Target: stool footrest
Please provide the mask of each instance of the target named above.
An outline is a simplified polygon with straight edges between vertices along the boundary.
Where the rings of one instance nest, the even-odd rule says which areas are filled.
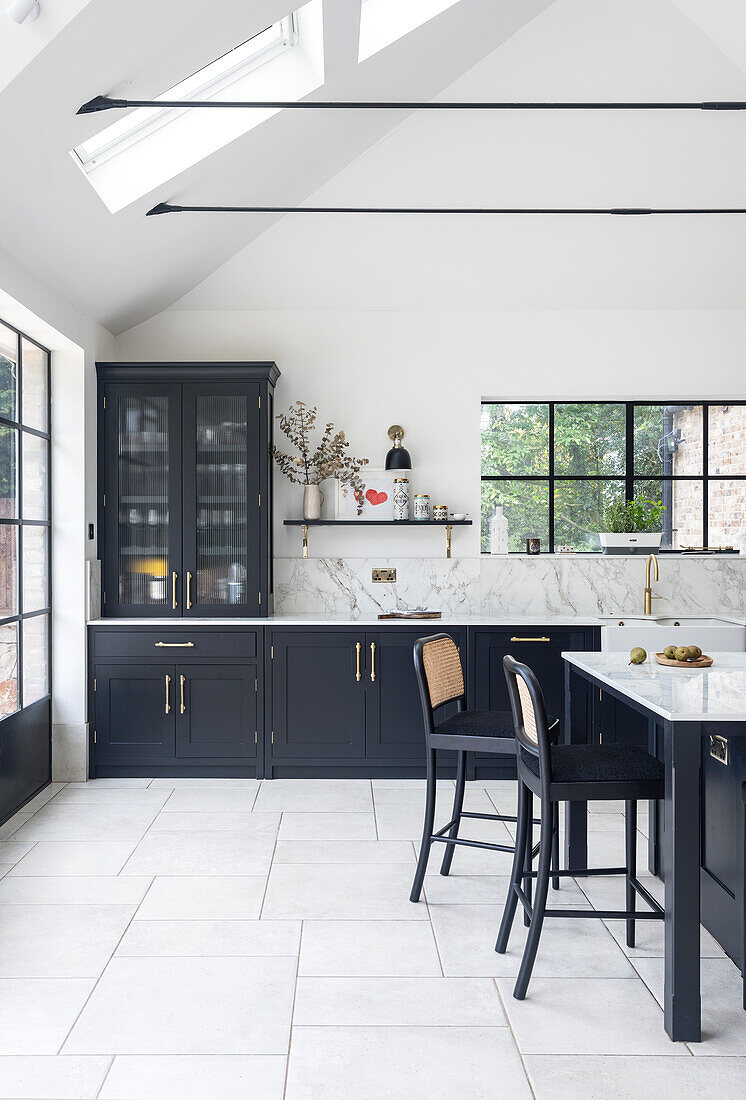
[[[513,846],[502,845],[450,837],[437,834],[431,834],[431,841],[438,841],[447,844],[468,846],[510,853],[514,852]]]

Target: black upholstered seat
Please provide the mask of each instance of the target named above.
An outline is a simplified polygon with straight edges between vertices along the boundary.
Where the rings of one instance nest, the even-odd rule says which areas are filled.
[[[486,711],[464,710],[434,725],[433,734],[439,734],[496,737],[505,737],[514,740],[514,727],[511,711]]]
[[[600,783],[657,782],[664,783],[664,768],[662,763],[642,748],[632,745],[618,745],[585,744],[581,745],[551,745],[551,778],[553,783]],[[539,777],[539,758],[533,754],[522,751],[523,762],[535,775]]]

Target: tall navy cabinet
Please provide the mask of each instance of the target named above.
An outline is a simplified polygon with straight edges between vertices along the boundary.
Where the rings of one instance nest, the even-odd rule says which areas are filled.
[[[272,434],[274,385],[280,373],[274,363],[98,363],[99,390],[100,513],[99,528],[105,617],[258,617],[272,612],[271,499],[270,447]]]

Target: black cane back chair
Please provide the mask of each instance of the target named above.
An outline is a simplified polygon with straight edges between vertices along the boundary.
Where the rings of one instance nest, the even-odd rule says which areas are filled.
[[[620,919],[626,920],[626,943],[634,947],[636,919],[664,919],[664,910],[637,879],[636,864],[637,800],[664,798],[664,771],[662,763],[643,749],[632,745],[551,744],[543,694],[536,676],[529,667],[506,655],[503,661],[513,716],[516,741],[519,796],[515,853],[509,887],[496,947],[498,953],[506,952],[518,900],[529,918],[529,929],[513,997],[525,998],[545,917]],[[550,871],[550,859],[553,840],[548,823],[555,819],[548,809],[564,801],[625,800],[626,866],[621,868],[575,869],[571,871]],[[559,876],[584,875],[625,875],[626,909],[618,911],[546,908],[550,874]],[[527,870],[526,855],[534,795],[540,799],[542,807],[538,871]],[[649,910],[636,912],[636,894],[648,904]],[[535,898],[532,905],[529,883],[536,881]]]
[[[425,729],[427,778],[425,815],[422,842],[410,900],[419,901],[432,843],[439,842],[446,846],[440,871],[442,875],[449,875],[455,847],[461,845],[514,853],[514,846],[463,839],[459,835],[459,827],[464,817],[517,823],[517,817],[499,814],[467,812],[463,810],[467,752],[516,754],[512,712],[467,710],[463,672],[458,647],[449,635],[439,634],[416,640],[414,647],[414,663],[420,694]],[[453,808],[449,822],[437,832],[433,832],[436,806],[436,755],[438,748],[457,751],[457,773]],[[558,820],[554,820],[552,832],[552,867],[558,867]],[[456,702],[457,713],[436,723],[435,716],[443,705]],[[529,865],[533,855],[528,850],[526,855]],[[559,878],[553,884],[559,887]]]

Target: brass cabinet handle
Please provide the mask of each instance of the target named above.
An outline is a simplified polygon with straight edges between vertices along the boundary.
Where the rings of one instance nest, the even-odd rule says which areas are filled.
[[[361,654],[361,643],[357,641],[356,646],[356,681],[360,682],[361,678],[361,666],[360,662]]]
[[[182,643],[172,643],[161,641],[154,643],[154,647],[165,648],[184,648],[186,647],[191,648],[196,644],[190,641]]]
[[[371,682],[375,682],[376,677],[375,672],[375,658],[376,644],[372,642],[370,646],[371,654],[371,669],[370,678]]]
[[[178,605],[176,593],[176,588],[178,575],[176,571],[172,571],[172,608],[176,609]]]
[[[191,594],[191,584],[192,576],[191,572],[187,572],[186,577],[186,606],[187,610],[191,609],[192,605]]]
[[[165,675],[165,713],[167,716],[170,712],[170,687],[171,679],[170,675]]]
[[[547,643],[552,640],[548,637],[544,636],[538,637],[524,637],[512,636],[510,639],[511,642],[538,642]]]
[[[180,713],[184,715],[186,708],[184,697],[185,676],[181,674],[180,679]]]

